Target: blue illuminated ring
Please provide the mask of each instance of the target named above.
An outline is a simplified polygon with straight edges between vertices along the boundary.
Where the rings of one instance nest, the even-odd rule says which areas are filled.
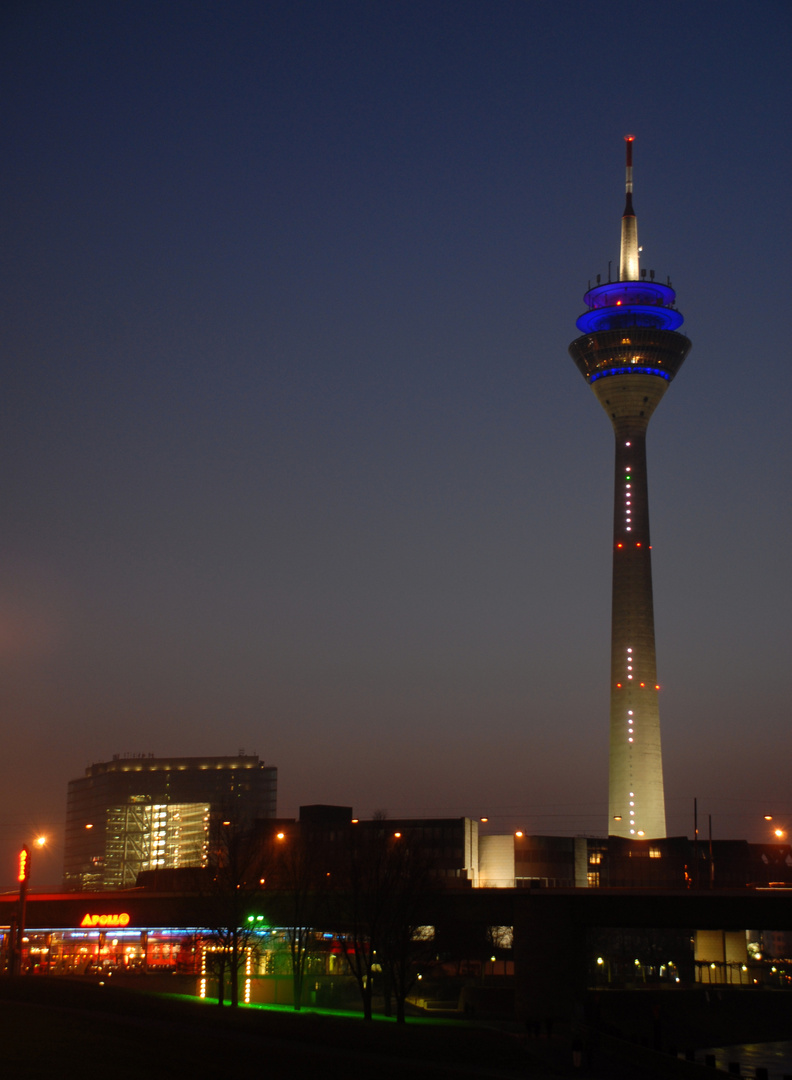
[[[598,372],[590,376],[588,380],[590,384],[601,378],[614,375],[635,374],[643,374],[647,375],[658,376],[667,381],[671,381],[671,377],[669,373],[661,369],[643,366],[634,365],[629,367],[612,368]]]

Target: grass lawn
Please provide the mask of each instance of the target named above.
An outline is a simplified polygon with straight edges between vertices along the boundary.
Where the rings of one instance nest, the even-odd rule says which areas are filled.
[[[546,1074],[541,1064],[532,1061],[519,1041],[503,1034],[459,1023],[446,1024],[413,1020],[403,1027],[382,1019],[367,1023],[359,1018],[305,1010],[301,1014],[258,1007],[219,1008],[216,1004],[169,996],[148,994],[66,980],[35,978],[0,979],[0,1076],[12,1078],[79,1077],[83,1080],[156,1080],[163,1078],[222,1078],[256,1076],[294,1080],[312,1077],[328,1080],[358,1078],[426,1080],[446,1076],[529,1076],[541,1080]]]

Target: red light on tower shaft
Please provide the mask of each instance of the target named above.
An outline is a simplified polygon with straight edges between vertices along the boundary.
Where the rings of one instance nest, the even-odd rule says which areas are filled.
[[[30,868],[30,854],[27,848],[25,847],[19,852],[18,863],[18,881],[21,883],[25,883],[28,879]]]

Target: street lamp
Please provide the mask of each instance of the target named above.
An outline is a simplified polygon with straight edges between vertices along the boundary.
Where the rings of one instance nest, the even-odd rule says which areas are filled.
[[[20,974],[22,969],[22,954],[26,917],[26,905],[28,886],[32,865],[32,856],[29,848],[26,844],[19,852],[17,877],[19,884],[19,894],[16,932],[10,931],[10,942],[12,950],[11,963],[12,974]],[[46,844],[46,837],[38,835],[33,844],[40,849]]]
[[[779,841],[784,839],[787,834],[787,830],[777,825],[772,828],[772,835]],[[768,813],[762,816],[766,822],[773,822],[775,819],[774,815]]]

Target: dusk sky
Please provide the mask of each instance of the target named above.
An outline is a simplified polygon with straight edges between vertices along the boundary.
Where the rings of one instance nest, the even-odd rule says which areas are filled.
[[[0,888],[14,888],[13,851],[42,829],[53,841],[34,866],[33,890],[60,885],[67,781],[114,754],[232,755],[243,749],[279,767],[279,815],[322,801],[398,816],[488,816],[490,832],[606,833],[613,443],[610,423],[567,353],[588,283],[617,263],[624,180],[624,134],[635,133],[635,203],[644,266],[672,279],[693,349],[649,427],[648,447],[657,645],[669,835],[691,834],[694,796],[717,837],[768,838],[766,812],[792,826],[790,469],[791,351],[792,6],[787,2],[650,3],[505,0],[157,0],[18,1],[0,14],[0,706],[3,737],[0,806]]]

